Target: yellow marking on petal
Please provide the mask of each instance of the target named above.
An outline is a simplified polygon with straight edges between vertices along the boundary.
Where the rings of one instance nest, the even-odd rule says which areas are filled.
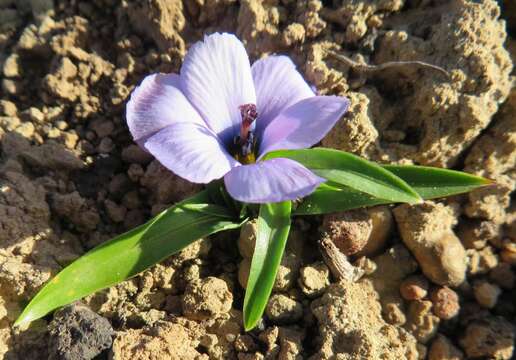
[[[242,154],[235,154],[234,156],[236,160],[245,165],[249,164],[253,164],[256,163],[256,157],[254,153],[252,152],[245,156],[240,155]]]

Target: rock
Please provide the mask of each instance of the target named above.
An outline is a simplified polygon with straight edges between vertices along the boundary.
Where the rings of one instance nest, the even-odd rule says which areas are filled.
[[[468,358],[490,358],[504,360],[511,359],[514,351],[514,346],[515,336],[514,325],[503,318],[490,316],[482,319],[472,321],[466,328],[464,333],[459,341]]]
[[[329,286],[323,296],[313,301],[311,307],[312,311],[318,322],[321,341],[310,360],[319,360],[337,357],[344,359],[380,359],[384,358],[391,359],[418,359],[418,354],[416,348],[416,342],[412,335],[401,329],[386,323],[381,314],[381,306],[378,300],[378,296],[369,280],[362,280],[357,283],[345,282],[336,283]]]
[[[298,284],[301,289],[306,296],[312,298],[318,297],[324,292],[326,288],[330,283],[329,270],[327,266],[322,262],[318,262],[305,267],[301,268],[300,273],[298,280]]]
[[[81,197],[79,193],[76,191],[68,194],[61,194],[57,193],[53,194],[51,204],[52,209],[60,216],[66,219],[76,226],[81,231],[88,232],[95,229],[100,221],[100,217],[96,209],[89,204],[87,200]]]
[[[473,288],[475,297],[475,298],[480,305],[486,308],[490,309],[494,308],[502,291],[498,286],[490,283],[486,281],[479,281],[474,284]]]
[[[385,246],[394,228],[394,221],[391,210],[388,206],[377,206],[365,209],[372,221],[372,230],[368,239],[364,247],[355,255],[360,256],[370,256],[377,255]]]
[[[238,335],[235,341],[234,346],[236,351],[241,352],[254,352],[254,351],[258,350],[258,347],[254,340],[252,336],[248,335]]]
[[[4,135],[1,138],[2,153],[8,157],[16,157],[21,154],[27,151],[31,148],[30,142],[26,138],[15,132],[9,132]]]
[[[19,55],[16,53],[11,53],[13,54],[9,55],[3,64],[3,73],[5,77],[19,77],[22,75],[21,71],[21,67]]]
[[[356,254],[364,248],[372,232],[372,220],[369,216],[366,210],[361,209],[326,215],[324,215],[322,229],[324,236],[329,237],[332,242],[337,246],[341,252],[348,256]]]
[[[418,275],[410,276],[403,281],[400,286],[400,293],[402,297],[406,300],[420,300],[427,296],[429,286],[428,282],[425,277]]]
[[[460,360],[464,359],[464,354],[455,346],[452,343],[449,339],[442,335],[438,334],[432,343],[429,350],[428,356],[428,360]]]
[[[46,143],[37,147],[33,147],[23,153],[22,156],[25,161],[31,165],[52,170],[66,170],[70,171],[83,169],[85,165],[82,160],[76,157],[76,155],[65,148],[61,145],[53,143]]]
[[[435,336],[439,327],[440,319],[432,313],[432,302],[425,300],[417,300],[410,302],[408,310],[407,323],[405,326],[419,342],[425,344]]]
[[[102,351],[111,347],[114,332],[108,320],[98,315],[85,306],[77,303],[76,303],[60,309],[55,313],[52,321],[49,325],[49,359],[56,360],[60,359],[65,360],[87,360],[92,359],[101,353]]]
[[[241,228],[239,237],[238,242],[238,248],[240,253],[242,257],[246,258],[251,259],[254,252],[255,243],[256,239],[257,225],[257,221],[253,220],[245,223]]]
[[[402,205],[395,208],[394,213],[402,239],[417,260],[423,272],[429,279],[437,284],[445,286],[458,286],[464,281],[466,274],[466,252],[460,241],[450,229],[456,220],[451,210],[443,205],[429,202],[419,205]]]
[[[16,116],[18,111],[17,108],[16,104],[8,100],[6,100],[2,99],[1,101],[0,99],[0,115],[10,117],[14,117]]]
[[[185,316],[192,319],[203,320],[213,317],[219,316],[228,312],[231,308],[233,300],[232,294],[229,290],[226,282],[220,279],[213,277],[208,277],[197,282],[187,284],[183,299],[182,305]]]
[[[430,297],[433,304],[433,313],[443,320],[448,320],[454,317],[459,313],[460,309],[459,297],[456,292],[451,289],[447,287],[441,287],[433,290]]]
[[[278,324],[287,324],[294,323],[301,319],[303,315],[303,308],[301,304],[285,295],[281,294],[275,294],[270,298],[266,308],[265,312],[267,316],[273,323]]]
[[[172,322],[158,321],[152,326],[141,329],[130,329],[117,333],[111,352],[111,358],[114,360],[124,360],[128,359],[137,360],[160,360],[164,359],[177,360],[189,360],[206,359],[207,357],[200,354],[196,349],[200,345],[200,340],[204,334],[202,327],[196,323],[182,318],[176,318]]]
[[[516,274],[512,269],[510,264],[503,262],[493,269],[491,271],[489,274],[489,278],[495,282],[495,283],[503,288],[508,289],[513,289],[516,282]]]
[[[35,133],[35,127],[33,123],[29,122],[24,122],[14,130],[15,132],[28,139],[31,139]]]
[[[109,136],[114,132],[115,126],[113,122],[106,119],[97,119],[93,121],[92,121],[90,125],[90,127],[96,134],[99,138],[103,138]]]
[[[122,160],[128,163],[133,164],[147,165],[153,158],[151,154],[145,151],[140,147],[134,144],[131,144],[123,149],[121,154]]]

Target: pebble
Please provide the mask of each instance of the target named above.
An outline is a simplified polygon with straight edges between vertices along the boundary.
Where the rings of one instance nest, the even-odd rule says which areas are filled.
[[[87,360],[92,359],[99,355],[102,351],[111,347],[114,332],[108,320],[98,315],[82,304],[76,303],[65,307],[55,313],[53,319],[49,325],[49,339],[48,343],[49,355],[49,360]]]
[[[504,318],[489,316],[478,320],[475,320],[468,324],[459,342],[466,354],[468,358],[478,358],[489,359],[508,360],[512,358],[514,350],[515,333],[514,326]]]
[[[400,286],[400,292],[402,296],[405,300],[420,300],[426,297],[428,291],[429,285],[428,280],[424,277],[420,275],[414,275],[410,276],[403,281]]]
[[[301,304],[285,295],[281,294],[275,294],[270,298],[266,308],[265,312],[267,316],[273,323],[280,324],[285,324],[294,323],[302,318],[303,314],[303,308]]]
[[[207,277],[198,281],[188,283],[182,299],[182,307],[184,315],[189,319],[198,320],[205,320],[212,317],[216,317],[229,312],[233,302],[233,295],[229,290],[226,282],[216,277]]]
[[[438,334],[435,339],[432,343],[429,349],[428,356],[428,360],[460,360],[464,359],[464,354],[446,337],[440,334]]]
[[[300,269],[300,274],[298,279],[298,283],[302,291],[307,297],[314,298],[319,296],[323,293],[326,288],[330,283],[330,275],[328,267],[322,262],[320,262],[304,267]]]
[[[455,291],[447,287],[440,287],[433,290],[430,297],[433,304],[433,311],[435,315],[444,320],[448,320],[454,317],[459,313],[460,309],[459,297]]]
[[[490,309],[494,308],[502,291],[497,285],[489,283],[489,282],[481,280],[474,284],[473,288],[476,301],[482,306]]]

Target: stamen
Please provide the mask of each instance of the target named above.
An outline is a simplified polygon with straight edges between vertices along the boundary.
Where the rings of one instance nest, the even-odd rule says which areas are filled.
[[[250,103],[248,104],[244,104],[239,106],[240,111],[242,120],[240,130],[240,137],[239,139],[240,145],[246,145],[249,135],[251,126],[253,122],[257,119],[258,115],[256,105]]]

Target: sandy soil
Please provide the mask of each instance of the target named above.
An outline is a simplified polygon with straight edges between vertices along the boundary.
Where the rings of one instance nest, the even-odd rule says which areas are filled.
[[[0,0],[0,358],[9,359],[306,359],[511,359],[514,351],[516,307],[516,209],[512,195],[516,186],[516,89],[512,62],[516,59],[516,8],[514,1],[474,0],[245,0],[123,0]],[[462,196],[414,206],[381,207],[325,217],[296,220],[266,314],[259,328],[247,335],[243,330],[241,308],[253,248],[254,224],[249,224],[241,231],[202,240],[133,279],[99,293],[19,330],[10,327],[23,306],[53,274],[94,246],[141,223],[164,208],[200,189],[171,174],[132,142],[124,120],[125,103],[132,89],[150,72],[178,72],[188,46],[214,30],[235,32],[245,43],[252,60],[271,53],[290,54],[306,78],[323,94],[345,95],[351,99],[351,109],[324,140],[322,144],[382,162],[412,163],[460,169],[497,180],[496,185]],[[336,282],[315,247],[322,235],[333,237],[345,253],[367,270],[360,282]],[[364,73],[327,55],[327,49],[342,53],[361,63],[376,64],[399,60],[420,60],[443,67],[451,74],[450,79],[432,70],[410,66]]]

